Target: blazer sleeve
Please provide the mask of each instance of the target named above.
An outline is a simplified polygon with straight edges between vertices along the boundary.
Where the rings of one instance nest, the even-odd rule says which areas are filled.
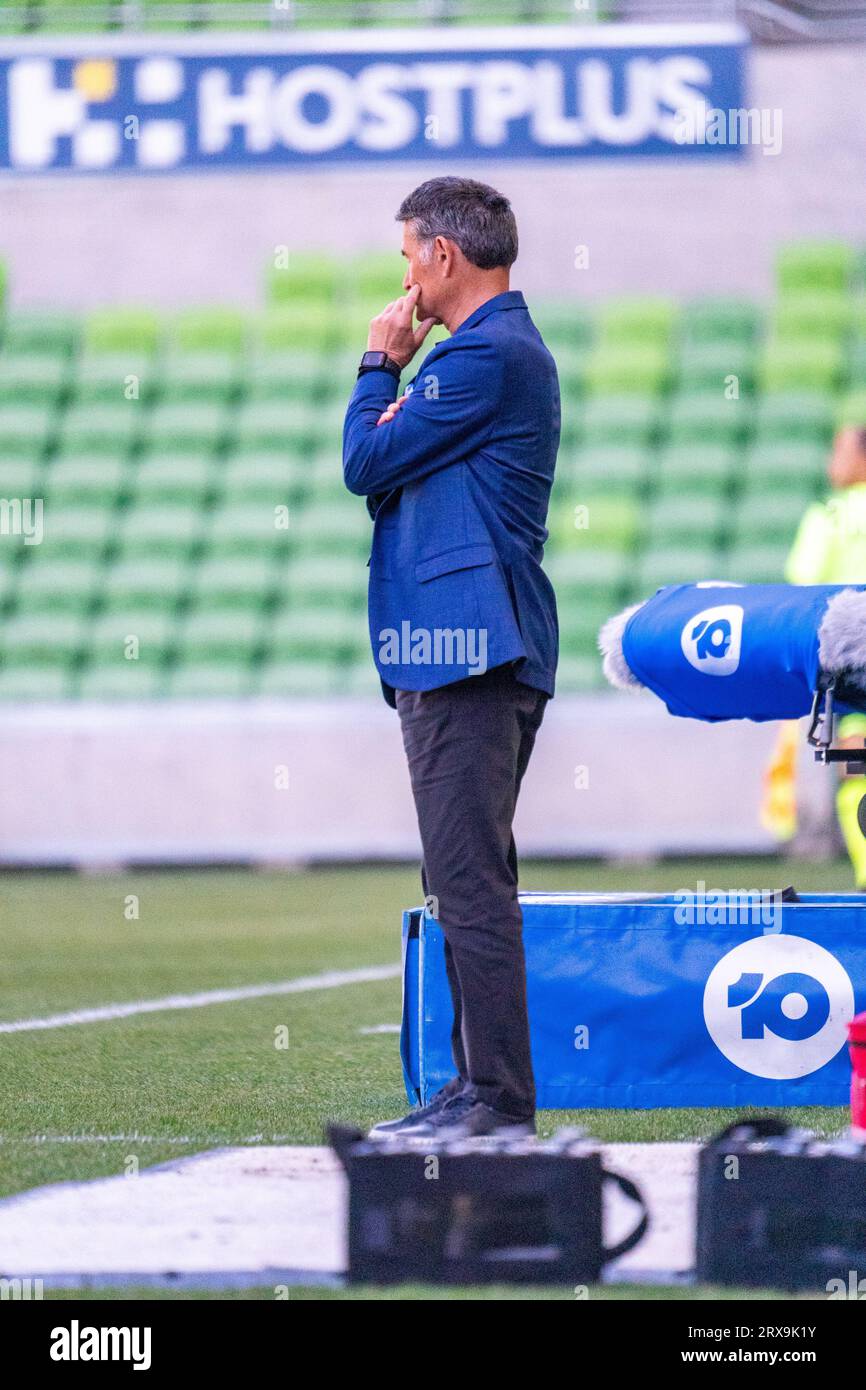
[[[436,347],[422,365],[410,396],[391,421],[377,427],[378,416],[395,398],[395,383],[385,373],[371,372],[359,378],[347,409],[343,439],[344,482],[351,493],[367,496],[398,488],[462,460],[481,446],[492,429],[500,401],[503,371],[500,355],[486,339],[467,335],[465,339],[453,338]]]

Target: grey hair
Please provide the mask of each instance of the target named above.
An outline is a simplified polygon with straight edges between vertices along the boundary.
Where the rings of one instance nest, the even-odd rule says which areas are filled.
[[[418,241],[429,244],[437,235],[453,241],[473,265],[485,270],[513,265],[518,253],[518,236],[516,222],[509,200],[493,188],[475,180],[453,176],[442,176],[425,181],[404,199],[396,215],[396,221],[411,222]]]

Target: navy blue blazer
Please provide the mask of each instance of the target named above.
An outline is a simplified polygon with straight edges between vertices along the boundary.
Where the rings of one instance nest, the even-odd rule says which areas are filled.
[[[374,657],[388,703],[394,704],[393,689],[430,690],[512,661],[519,681],[553,695],[559,631],[553,589],[542,568],[547,512],[560,433],[560,399],[556,368],[519,291],[507,291],[488,300],[425,357],[413,381],[409,398],[391,421],[377,427],[377,418],[398,395],[398,382],[384,370],[361,375],[348,405],[344,428],[343,459],[345,486],[365,498],[374,521],[369,583],[369,627]]]

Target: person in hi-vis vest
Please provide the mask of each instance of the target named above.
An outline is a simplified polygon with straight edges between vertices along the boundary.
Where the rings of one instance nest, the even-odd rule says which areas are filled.
[[[813,503],[804,514],[786,564],[785,579],[792,584],[866,584],[866,427],[845,427],[836,434],[828,466],[828,476],[832,490],[826,501]],[[774,756],[767,773],[762,820],[781,839],[791,839],[798,828],[795,783],[800,731],[798,724],[783,724]],[[866,889],[866,841],[858,825],[857,810],[861,799],[866,793],[866,776],[842,774],[836,793],[836,808],[839,824],[854,870],[857,888]],[[866,715],[851,713],[838,722],[839,745],[862,749],[866,738]]]

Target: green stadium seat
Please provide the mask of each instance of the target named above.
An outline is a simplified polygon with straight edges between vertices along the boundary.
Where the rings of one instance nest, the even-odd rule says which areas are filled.
[[[593,597],[593,602],[579,601],[559,604],[560,647],[563,655],[598,656],[598,635],[602,624],[622,606],[603,597],[599,599]]]
[[[114,536],[114,522],[112,509],[108,507],[98,507],[90,503],[83,505],[66,505],[50,512],[46,507],[43,547],[46,553],[56,560],[61,557],[95,560],[102,555]]]
[[[816,490],[826,480],[827,452],[822,445],[811,442],[781,441],[755,445],[747,454],[744,460],[743,476],[746,489],[773,491],[784,488],[804,493]]]
[[[307,609],[294,608],[290,601],[288,606],[277,613],[269,622],[269,638],[268,661],[310,660],[336,663],[362,657],[369,648],[369,635],[365,616],[359,612],[344,611],[323,605]]]
[[[196,504],[150,505],[129,508],[121,517],[117,529],[117,537],[123,557],[158,555],[180,557],[186,555],[201,538],[204,528],[204,515]]]
[[[811,344],[820,339],[837,343],[849,329],[851,322],[851,301],[846,293],[823,292],[825,293],[791,294],[781,297],[770,314],[769,328],[771,336],[783,341],[805,339]]]
[[[780,290],[830,290],[843,291],[847,289],[853,276],[855,265],[855,254],[847,243],[835,240],[811,241],[792,242],[780,248],[776,258],[776,276]]]
[[[857,336],[851,344],[847,361],[849,386],[853,390],[866,392],[866,336]]]
[[[285,452],[306,452],[311,446],[319,429],[317,413],[311,403],[304,401],[249,401],[239,409],[234,418],[234,435],[236,448],[248,452],[281,450]]]
[[[43,483],[47,504],[51,509],[68,505],[77,506],[112,507],[118,499],[127,479],[127,464],[121,457],[66,454],[57,458],[46,471]]]
[[[239,354],[248,346],[249,328],[247,317],[238,310],[219,306],[210,306],[179,311],[167,328],[167,339],[170,352],[181,352],[227,354]]]
[[[94,453],[115,455],[132,449],[138,439],[146,413],[146,407],[141,400],[129,400],[111,404],[88,403],[72,406],[64,415],[60,424],[59,448],[66,454]]]
[[[28,664],[22,666],[0,667],[0,700],[25,702],[63,700],[72,693],[72,678],[68,668],[51,665],[47,666]]]
[[[162,664],[172,644],[175,627],[171,613],[150,608],[112,610],[95,619],[90,628],[87,650],[92,665],[124,667],[143,664],[156,667]]]
[[[635,498],[624,496],[587,496],[577,491],[569,501],[559,504],[551,511],[548,523],[552,541],[559,547],[572,549],[580,547],[626,550],[632,550],[636,544],[642,523],[640,506]]]
[[[585,446],[614,445],[628,444],[646,446],[652,441],[659,424],[659,408],[654,398],[647,396],[618,395],[614,396],[598,395],[587,398],[574,425]]]
[[[316,607],[327,603],[345,609],[362,607],[366,591],[367,570],[356,557],[320,554],[308,556],[302,560],[292,559],[282,575],[282,583],[290,604],[302,608]]]
[[[18,458],[6,456],[0,462],[0,496],[7,498],[34,498],[42,494],[42,481],[44,474],[44,467],[38,459],[33,457]]]
[[[755,424],[755,443],[767,443],[785,441],[798,441],[828,444],[832,436],[835,407],[834,400],[830,395],[812,391],[764,393],[759,402]]]
[[[0,615],[10,606],[12,596],[15,592],[18,580],[19,567],[4,563],[0,563]],[[8,547],[0,547],[5,550],[11,549]]]
[[[160,381],[159,358],[133,353],[88,352],[82,355],[78,360],[71,386],[75,401],[79,405],[94,403],[120,405],[150,400],[159,389]]]
[[[858,428],[866,427],[866,390],[860,390],[850,391],[843,399],[834,413],[835,417],[834,422],[836,428],[851,426]]]
[[[212,456],[192,454],[187,455],[158,452],[141,458],[131,469],[131,487],[136,505],[170,504],[175,503],[203,506],[206,498],[217,477],[217,466]]]
[[[336,442],[332,442],[331,447],[321,448],[309,458],[303,468],[303,476],[300,481],[306,500],[311,503],[320,503],[330,500],[339,505],[345,505],[348,495],[343,476],[341,451]]]
[[[587,305],[575,300],[563,300],[534,302],[530,307],[531,316],[559,365],[561,350],[570,348],[584,352],[592,341],[594,334],[594,313]]]
[[[190,582],[190,568],[182,555],[155,557],[146,554],[118,560],[102,573],[101,588],[107,610],[144,611],[172,611],[186,592]]]
[[[10,455],[20,458],[41,458],[54,434],[58,416],[51,405],[19,405],[3,404],[0,408],[0,458]]]
[[[84,557],[63,559],[55,559],[49,555],[42,556],[34,547],[32,553],[18,573],[15,601],[15,614],[64,612],[82,614],[86,612],[96,591],[99,569],[92,559]]]
[[[570,596],[576,601],[589,601],[590,595],[610,601],[615,608],[618,595],[628,575],[631,563],[630,558],[618,549],[607,550],[587,547],[570,550],[551,551],[546,560],[545,568],[558,596],[566,604]]]
[[[634,343],[600,343],[590,355],[586,364],[585,383],[587,391],[610,395],[656,395],[666,388],[670,376],[670,368],[667,346],[649,342]]]
[[[365,508],[348,497],[343,505],[313,503],[301,508],[294,517],[291,532],[293,552],[307,554],[367,554],[372,536],[372,526]]]
[[[758,543],[745,542],[734,546],[725,558],[724,577],[733,582],[748,583],[775,583],[784,582],[784,572],[790,545],[786,544],[772,546],[763,541]]]
[[[381,682],[375,665],[370,657],[366,660],[360,660],[341,670],[339,676],[340,693],[352,697],[364,697],[368,696],[382,698]]]
[[[167,690],[172,698],[183,699],[221,698],[228,699],[248,696],[252,691],[253,669],[245,665],[232,666],[221,662],[186,662],[174,670],[169,676]]]
[[[557,689],[562,694],[587,693],[607,686],[603,673],[601,656],[597,653],[583,655],[565,654],[560,660],[557,671]]]
[[[660,494],[696,495],[717,496],[725,492],[737,474],[741,452],[736,447],[722,443],[682,443],[669,445],[660,452],[657,462],[656,486]]]
[[[250,361],[247,394],[249,400],[283,401],[290,400],[306,403],[317,399],[327,391],[334,364],[328,353],[297,350],[260,352]],[[356,370],[361,352],[355,356],[354,365]],[[351,374],[347,380],[346,399],[351,381]]]
[[[673,550],[681,545],[687,550],[711,550],[722,536],[726,522],[730,524],[731,509],[723,497],[663,495],[657,498],[648,510],[647,521],[648,548],[658,550],[669,547]]]
[[[315,252],[302,252],[290,251],[285,258],[286,265],[272,263],[267,267],[266,286],[266,295],[270,302],[289,306],[309,300],[323,302],[334,301],[345,288],[345,273],[341,264],[336,257]]]
[[[284,502],[272,503],[268,501],[243,502],[227,500],[208,517],[206,538],[209,555],[227,555],[272,553],[288,549],[294,517]]]
[[[761,357],[759,369],[760,384],[764,391],[835,391],[841,382],[845,368],[845,357],[840,344],[815,338],[798,341],[786,341],[774,340],[767,343]]]
[[[348,267],[348,282],[355,299],[376,303],[380,308],[403,293],[402,283],[405,272],[405,264],[397,251],[365,251],[353,258]]]
[[[33,405],[54,408],[65,390],[69,376],[69,358],[47,353],[0,352],[0,407],[10,405]]]
[[[642,596],[649,597],[659,587],[672,584],[701,582],[722,577],[723,561],[714,547],[691,547],[682,545],[667,545],[660,549],[648,548],[638,562],[636,587]]]
[[[239,665],[250,664],[267,633],[260,607],[233,610],[198,607],[189,612],[178,629],[178,649],[183,662],[208,664],[222,662]]]
[[[161,397],[164,402],[212,402],[224,404],[234,399],[240,390],[245,370],[243,358],[235,352],[199,351],[183,352],[176,350],[165,356],[162,362],[162,378]]]
[[[296,455],[283,453],[268,453],[261,455],[236,455],[220,466],[218,479],[221,502],[226,505],[229,501],[254,504],[285,505],[292,504],[303,488],[312,464]]]
[[[586,350],[570,345],[552,345],[548,343],[555,358],[561,395],[564,400],[578,399],[583,395],[589,355]]]
[[[80,699],[98,702],[112,702],[127,700],[151,700],[163,694],[166,678],[161,667],[140,661],[123,661],[119,663],[96,665],[84,671],[79,678],[76,693]]]
[[[793,541],[799,524],[806,509],[813,497],[801,493],[777,491],[771,494],[765,492],[745,493],[741,498],[735,512],[733,532],[736,547],[745,543],[754,544],[762,542],[778,546],[786,542],[790,545]]]
[[[250,326],[255,353],[279,351],[308,351],[320,356],[334,348],[341,336],[342,312],[327,304],[307,303],[286,308],[280,307],[267,310],[256,316]],[[360,361],[361,348],[357,354]]]
[[[83,327],[83,342],[85,351],[118,354],[129,352],[145,356],[156,352],[160,337],[160,320],[156,313],[146,308],[111,307],[92,311],[85,316]]]
[[[8,619],[0,631],[0,651],[4,667],[28,664],[47,666],[66,666],[71,663],[87,635],[85,621],[80,615],[59,613],[29,613]]]
[[[257,693],[263,696],[293,698],[301,697],[318,698],[335,694],[346,689],[342,668],[335,663],[326,661],[294,660],[290,658],[271,661],[263,666],[256,680],[255,686]]]
[[[605,344],[655,344],[666,343],[670,338],[677,321],[678,309],[672,300],[647,297],[626,297],[609,300],[601,306],[597,318],[599,341]]]
[[[270,557],[251,554],[240,556],[223,556],[204,560],[194,568],[192,593],[195,605],[201,612],[227,609],[262,612],[275,587],[278,578]]]
[[[754,340],[762,319],[762,312],[755,303],[737,298],[719,298],[707,297],[691,301],[683,307],[680,325],[683,348],[715,342],[749,344]]]
[[[693,393],[681,394],[673,398],[668,419],[668,439],[671,444],[718,445],[734,445],[740,442],[748,430],[753,412],[748,398],[727,399],[722,392]]]
[[[8,315],[2,325],[2,350],[8,354],[29,353],[67,357],[76,349],[80,336],[80,319],[76,315],[38,311],[19,311]]]
[[[733,337],[683,342],[677,368],[677,385],[680,392],[715,392],[723,393],[736,383],[741,394],[751,392],[754,384],[755,352],[751,342]]]
[[[178,402],[167,402],[155,406],[147,415],[144,422],[143,436],[147,450],[177,453],[186,452],[200,454],[215,452],[225,443],[233,423],[233,414],[223,402],[182,403]]]
[[[633,494],[641,489],[649,478],[651,456],[646,449],[638,445],[599,444],[585,447],[575,454],[571,471],[570,489],[581,494]]]

